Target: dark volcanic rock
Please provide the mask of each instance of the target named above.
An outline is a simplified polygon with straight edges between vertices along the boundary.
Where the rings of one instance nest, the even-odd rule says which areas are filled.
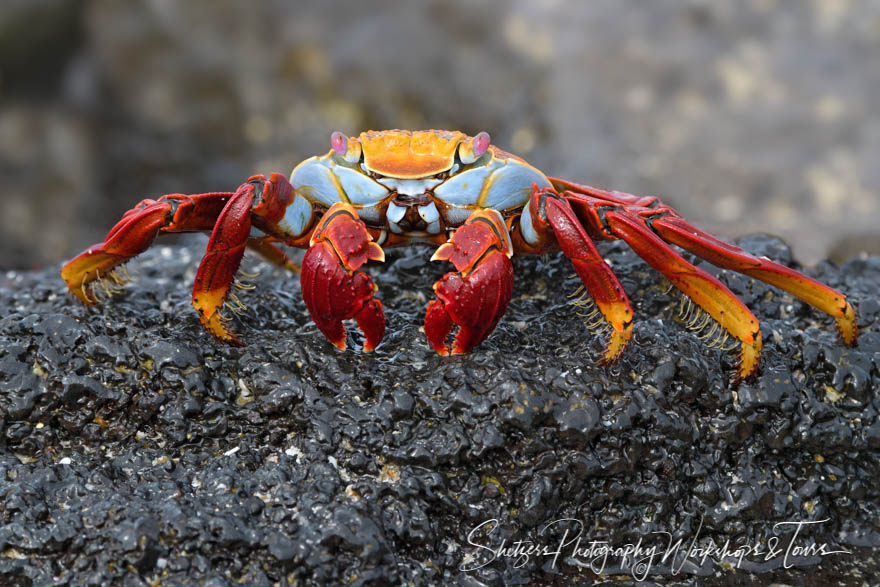
[[[370,267],[387,310],[388,334],[375,353],[338,352],[319,333],[306,314],[296,278],[248,258],[244,269],[260,272],[246,312],[233,323],[248,344],[243,349],[219,344],[201,328],[188,300],[200,248],[154,247],[132,264],[141,273],[129,290],[98,309],[82,307],[67,295],[56,270],[6,274],[0,306],[0,583],[249,583],[542,583],[646,573],[654,581],[749,582],[801,583],[808,576],[857,582],[880,572],[874,553],[880,544],[880,417],[880,336],[877,307],[880,258],[862,258],[838,268],[824,264],[816,275],[846,292],[863,311],[860,347],[842,347],[829,318],[763,283],[715,270],[756,310],[766,345],[759,377],[733,391],[728,384],[736,357],[708,348],[674,320],[679,299],[625,247],[616,243],[602,249],[630,292],[636,311],[635,338],[618,365],[596,367],[602,342],[588,335],[563,294],[576,288],[568,262],[559,255],[515,260],[516,287],[509,311],[494,334],[470,355],[449,359],[433,355],[419,330],[430,286],[447,268],[426,262],[425,249],[390,251],[387,264]],[[659,551],[653,560],[611,552],[603,569],[600,540],[618,549],[640,542]],[[784,244],[765,237],[751,237],[740,244],[789,259]],[[728,545],[729,558],[683,556],[693,540],[699,548]],[[813,550],[767,556],[767,548],[786,546],[796,530],[791,522],[803,522],[795,545]],[[565,544],[558,557],[527,552],[528,541],[552,551]],[[669,543],[683,545],[676,559],[661,560]],[[363,338],[353,331],[348,342],[356,350]]]

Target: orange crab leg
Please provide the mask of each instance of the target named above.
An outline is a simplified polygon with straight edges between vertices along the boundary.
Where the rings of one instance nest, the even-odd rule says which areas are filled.
[[[427,305],[424,327],[426,336],[433,349],[440,355],[465,354],[486,338],[494,329],[506,310],[513,291],[512,245],[502,216],[496,210],[484,209],[472,213],[465,223],[457,229],[449,240],[437,249],[431,260],[451,261],[457,271],[448,273],[432,287],[438,297]],[[453,342],[448,342],[447,338],[455,325],[460,328]]]
[[[846,344],[853,345],[857,343],[858,331],[855,314],[852,307],[843,294],[811,278],[789,268],[766,259],[756,257],[736,246],[723,242],[691,225],[679,217],[670,213],[651,220],[651,227],[665,240],[681,247],[719,267],[745,274],[785,290],[836,319],[841,336]]]
[[[643,218],[625,208],[610,208],[604,211],[604,220],[612,234],[626,241],[635,252],[650,265],[664,275],[683,293],[709,314],[722,328],[741,342],[741,350],[739,370],[737,381],[751,377],[756,371],[762,343],[758,320],[744,304],[720,281],[705,271],[689,263],[647,225]]]
[[[278,241],[273,237],[249,237],[247,243],[247,248],[257,253],[270,263],[294,273],[300,273],[300,266],[293,261],[279,248],[274,243]]]
[[[369,276],[357,270],[369,260],[384,261],[384,253],[381,247],[374,242],[353,207],[349,204],[340,202],[333,205],[326,213],[314,231],[310,241],[311,245],[304,257],[301,272],[301,283],[303,298],[314,322],[331,343],[341,350],[346,348],[345,329],[341,321],[354,318],[365,336],[364,351],[371,351],[379,344],[385,332],[385,319],[381,302],[373,297],[376,287]]]
[[[533,222],[537,231],[546,233],[547,227],[552,227],[555,238],[562,250],[572,263],[585,288],[595,302],[596,307],[612,328],[602,360],[602,364],[611,364],[619,358],[631,337],[633,324],[633,312],[626,293],[613,271],[604,260],[568,201],[550,188],[534,193],[530,203]]]

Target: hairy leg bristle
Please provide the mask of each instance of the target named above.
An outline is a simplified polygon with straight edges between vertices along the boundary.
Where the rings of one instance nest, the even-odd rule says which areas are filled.
[[[97,303],[106,301],[123,290],[125,285],[134,280],[123,264],[102,275],[99,270],[95,270],[95,274],[93,278],[89,279],[89,273],[84,274],[80,287],[83,295],[89,303]]]
[[[578,316],[584,318],[584,323],[587,329],[593,334],[597,334],[597,331],[603,331],[611,328],[607,321],[601,313],[595,302],[583,286],[579,286],[573,293],[568,295],[569,300],[569,304],[578,308],[577,312]]]
[[[676,321],[684,324],[687,329],[695,333],[698,338],[706,343],[709,348],[718,348],[725,352],[737,348],[738,342],[735,338],[731,338],[730,333],[709,314],[685,295],[681,293],[676,316]]]

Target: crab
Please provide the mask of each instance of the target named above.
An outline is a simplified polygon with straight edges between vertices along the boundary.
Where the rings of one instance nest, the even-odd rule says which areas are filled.
[[[234,192],[165,195],[142,201],[124,215],[103,240],[69,261],[60,272],[71,293],[87,305],[96,304],[128,280],[123,263],[146,250],[160,233],[210,231],[210,238],[195,279],[192,302],[204,327],[218,340],[241,345],[222,308],[239,311],[244,307],[233,288],[249,288],[235,278],[246,247],[290,271],[299,271],[303,298],[315,325],[335,347],[346,349],[345,320],[354,319],[364,336],[363,351],[375,350],[385,331],[384,310],[371,277],[360,270],[367,261],[384,261],[384,248],[416,242],[438,245],[430,260],[450,262],[455,268],[432,286],[436,296],[427,306],[423,330],[432,348],[441,355],[467,353],[492,333],[513,297],[513,254],[535,254],[562,249],[583,284],[573,302],[586,314],[588,328],[601,330],[607,338],[600,363],[611,364],[620,357],[632,336],[634,313],[624,288],[594,242],[621,239],[683,294],[680,317],[714,345],[725,346],[727,339],[740,347],[735,383],[756,374],[762,345],[758,319],[720,280],[686,260],[671,244],[724,269],[733,270],[782,289],[835,318],[843,342],[855,346],[859,332],[853,308],[843,294],[790,268],[751,254],[693,226],[657,198],[595,188],[548,176],[519,157],[493,146],[486,132],[388,130],[363,132],[356,138],[333,132],[328,153],[307,159],[294,168],[289,180],[280,173],[252,176]],[[279,245],[307,249],[300,267],[288,258]]]

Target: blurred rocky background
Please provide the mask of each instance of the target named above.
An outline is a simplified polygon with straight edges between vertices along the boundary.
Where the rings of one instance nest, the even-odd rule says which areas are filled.
[[[728,236],[766,230],[791,242],[796,258],[810,265],[827,256],[843,261],[865,250],[880,253],[880,4],[877,0],[747,1],[726,0],[561,2],[557,0],[396,2],[392,1],[253,2],[148,0],[124,3],[107,0],[3,0],[0,27],[0,268],[30,268],[57,262],[100,240],[122,212],[143,198],[174,192],[232,190],[251,174],[290,170],[301,159],[327,150],[329,132],[398,127],[488,130],[498,145],[521,154],[550,174],[637,193],[658,195],[701,226]]]

